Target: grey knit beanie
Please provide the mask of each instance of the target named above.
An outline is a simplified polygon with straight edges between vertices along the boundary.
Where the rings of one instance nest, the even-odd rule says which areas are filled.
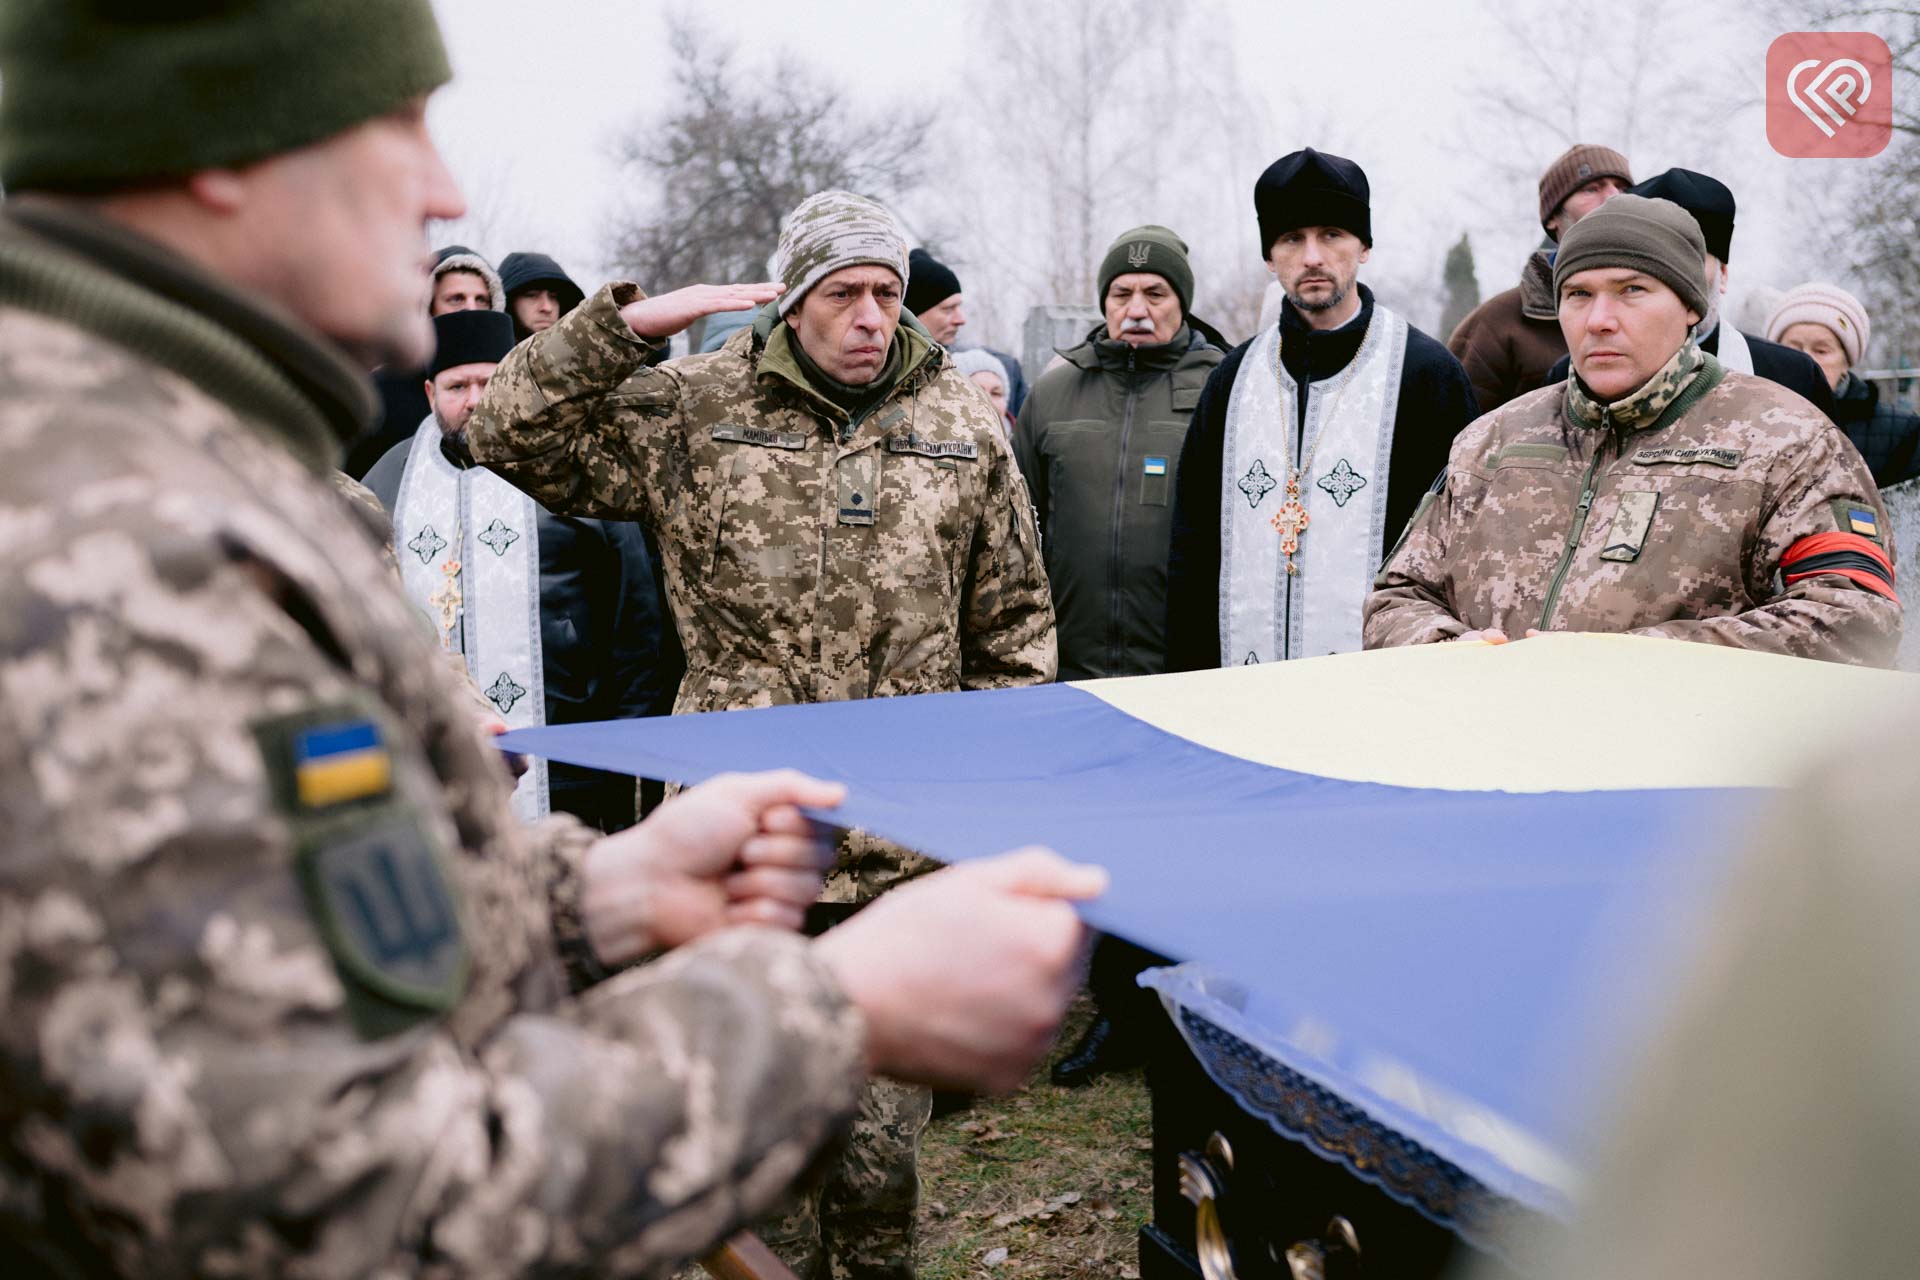
[[[807,197],[789,214],[782,227],[775,256],[776,271],[786,290],[777,301],[777,312],[784,317],[816,283],[836,270],[852,265],[873,264],[890,268],[900,277],[903,293],[909,277],[907,239],[890,212],[876,201],[845,190],[830,190]]]
[[[1553,277],[1556,299],[1568,278],[1590,268],[1625,268],[1644,272],[1667,284],[1694,311],[1703,318],[1708,312],[1705,272],[1706,247],[1695,218],[1672,201],[1622,194],[1606,202],[1568,229],[1555,256]]]

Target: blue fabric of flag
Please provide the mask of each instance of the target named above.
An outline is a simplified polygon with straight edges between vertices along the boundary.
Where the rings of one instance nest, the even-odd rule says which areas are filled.
[[[1516,1202],[1559,1213],[1567,1192],[1377,1088],[1383,1059],[1566,1152],[1579,1150],[1586,1101],[1606,1090],[1594,1003],[1641,981],[1634,968],[1667,942],[1665,918],[1644,906],[1696,894],[1712,874],[1728,809],[1753,793],[1729,788],[1522,793],[1422,789],[1316,776],[1225,755],[1158,728],[1075,686],[1047,686],[520,730],[500,739],[502,747],[596,768],[695,783],[721,771],[791,767],[851,785],[835,820],[897,839],[949,862],[1039,843],[1110,869],[1111,891],[1085,913],[1092,923],[1176,959],[1201,961],[1247,989],[1246,1021],[1283,1031],[1309,1021],[1333,1034],[1287,1063]]]

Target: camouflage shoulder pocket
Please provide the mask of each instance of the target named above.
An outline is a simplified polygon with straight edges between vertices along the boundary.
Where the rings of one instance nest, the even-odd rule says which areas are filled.
[[[256,722],[253,731],[263,753],[275,806],[291,828],[297,878],[313,926],[327,948],[346,993],[349,1014],[358,1033],[369,1040],[391,1035],[449,1012],[464,994],[470,962],[448,855],[423,815],[394,794],[384,731],[360,708],[340,704]]]

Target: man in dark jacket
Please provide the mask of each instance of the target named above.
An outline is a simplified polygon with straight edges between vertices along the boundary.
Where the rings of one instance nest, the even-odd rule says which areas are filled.
[[[1039,377],[1020,412],[1014,435],[1015,452],[1034,501],[1056,613],[1062,680],[1148,674],[1165,671],[1166,567],[1172,492],[1186,431],[1203,385],[1224,356],[1189,320],[1194,282],[1186,243],[1164,226],[1144,225],[1123,233],[1110,245],[1098,272],[1098,296],[1106,318],[1080,344],[1060,351],[1064,362]],[[1132,981],[1142,967],[1163,961],[1119,939],[1103,936],[1095,949],[1089,977],[1098,1012],[1084,1037],[1051,1071],[1055,1084],[1077,1087],[1099,1074],[1137,1065],[1153,999]]]
[[[1276,161],[1256,182],[1254,197],[1264,256],[1286,293],[1279,323],[1229,353],[1205,384],[1178,467],[1168,572],[1167,658],[1170,670],[1190,670],[1359,650],[1362,606],[1384,555],[1444,466],[1453,437],[1479,413],[1466,372],[1444,347],[1380,304],[1356,276],[1371,246],[1369,187],[1358,164],[1308,148]]]
[[[1721,319],[1720,302],[1726,288],[1736,209],[1735,197],[1726,185],[1705,174],[1674,167],[1633,186],[1631,194],[1672,201],[1693,216],[1701,229],[1707,252],[1706,260],[1708,313],[1696,327],[1695,336],[1701,350],[1716,357],[1729,371],[1754,374],[1802,395],[1831,420],[1836,410],[1832,388],[1817,364],[1804,353],[1738,330]],[[1563,356],[1555,365],[1548,382],[1565,381],[1571,362]]]
[[[1481,412],[1489,412],[1521,394],[1544,384],[1555,361],[1566,354],[1552,287],[1554,249],[1563,233],[1581,218],[1627,188],[1633,181],[1626,156],[1610,148],[1582,143],[1569,149],[1542,174],[1538,187],[1540,222],[1549,242],[1530,255],[1518,286],[1490,297],[1461,320],[1446,344],[1467,371]]]
[[[959,330],[967,324],[961,282],[954,271],[923,248],[914,248],[909,255],[910,282],[904,300],[904,306],[920,320],[937,342],[957,352]],[[1029,389],[1020,362],[1009,353],[981,346],[1007,369],[1008,413],[1018,416]]]
[[[472,677],[508,723],[561,724],[669,713],[683,663],[678,640],[661,604],[652,556],[641,527],[630,523],[555,516],[489,472],[475,469],[465,443],[466,424],[495,366],[514,345],[512,324],[500,311],[466,311],[435,318],[437,348],[426,386],[432,409],[411,438],[394,445],[367,474],[366,482],[394,518],[394,541],[403,583],[448,648],[465,654]],[[533,815],[550,809],[569,812],[603,831],[619,830],[635,821],[633,780],[621,775],[539,761],[516,788],[515,807]],[[535,592],[538,599],[537,630],[523,601]]]
[[[551,256],[537,252],[517,251],[507,255],[501,262],[500,275],[505,294],[505,310],[512,317],[516,341],[545,330],[583,301],[584,292]]]
[[[1098,293],[1106,318],[1038,380],[1018,418],[1013,446],[1034,503],[1056,612],[1062,680],[1152,674],[1165,671],[1166,566],[1173,488],[1189,422],[1208,376],[1224,356],[1188,323],[1193,282],[1186,243],[1165,227],[1147,225],[1125,232],[1112,243],[1098,271]]]

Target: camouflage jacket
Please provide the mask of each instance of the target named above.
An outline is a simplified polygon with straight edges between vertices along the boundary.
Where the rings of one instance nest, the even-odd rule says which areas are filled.
[[[9,840],[0,897],[0,1247],[10,1274],[495,1276],[576,1273],[660,1275],[768,1207],[851,1115],[861,1077],[859,1017],[792,936],[738,930],[594,984],[576,907],[586,829],[565,818],[524,830],[509,817],[505,772],[360,521],[323,474],[369,400],[362,380],[329,348],[157,247],[79,215],[15,199],[0,218],[0,524],[0,814]]]
[[[1690,342],[1640,391],[1613,406],[1596,404],[1575,380],[1534,391],[1477,420],[1456,438],[1443,485],[1425,501],[1379,575],[1364,612],[1367,648],[1431,642],[1494,626],[1517,640],[1529,629],[1639,633],[1870,665],[1891,665],[1901,628],[1887,518],[1864,462],[1838,430],[1805,400],[1764,379],[1728,372]]]
[[[500,365],[468,428],[472,453],[557,513],[641,520],[655,531],[688,665],[675,710],[685,712],[1043,683],[1056,674],[1054,619],[1026,488],[991,408],[937,345],[904,321],[897,334],[906,365],[898,384],[856,421],[812,390],[793,362],[768,360],[770,312],[713,353],[644,368],[649,345],[622,321],[618,308],[641,295],[633,284],[615,282],[517,349]]]

